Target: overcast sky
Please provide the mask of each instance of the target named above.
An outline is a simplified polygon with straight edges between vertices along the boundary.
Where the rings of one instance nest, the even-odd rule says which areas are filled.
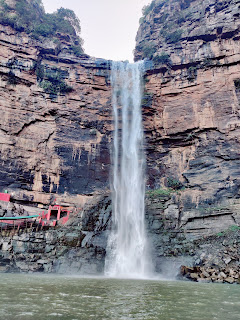
[[[139,19],[142,15],[141,10],[143,6],[151,2],[151,0],[43,0],[43,2],[46,12],[52,12],[61,7],[72,9],[80,19],[82,31],[81,35],[84,40],[84,48],[86,53],[94,57],[116,60],[133,60],[133,50],[135,46],[135,38],[139,24]]]

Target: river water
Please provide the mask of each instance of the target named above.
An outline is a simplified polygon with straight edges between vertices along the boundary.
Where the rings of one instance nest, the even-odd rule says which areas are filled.
[[[76,276],[11,274],[0,274],[0,320],[26,320],[30,319],[43,320],[61,319],[66,320],[101,320],[105,319],[120,320],[138,319],[151,320],[159,319],[166,320],[238,320],[240,312],[240,286],[236,285],[208,284],[203,284],[188,282],[145,280],[128,280],[96,278],[81,278]]]

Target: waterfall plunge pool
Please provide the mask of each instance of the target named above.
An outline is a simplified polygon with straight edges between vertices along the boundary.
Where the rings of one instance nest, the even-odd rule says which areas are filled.
[[[30,319],[39,320],[47,319],[82,320],[103,320],[107,319],[116,320],[124,320],[137,319],[152,320],[156,319],[165,320],[234,320],[239,319],[240,303],[240,285],[204,284],[188,282],[145,280],[126,280],[102,278],[82,278],[77,276],[34,274],[1,274],[0,307],[0,320],[26,320]]]

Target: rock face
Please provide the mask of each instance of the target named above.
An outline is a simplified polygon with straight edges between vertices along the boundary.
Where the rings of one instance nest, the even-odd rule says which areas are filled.
[[[58,195],[57,200],[62,203],[66,202],[72,205],[77,203],[78,206],[97,190],[102,190],[108,186],[110,155],[109,143],[111,139],[111,110],[110,106],[111,98],[109,83],[109,67],[107,61],[99,59],[92,59],[83,54],[80,58],[60,50],[58,45],[49,40],[42,42],[32,40],[27,34],[16,32],[10,27],[0,26],[0,43],[1,47],[0,68],[0,89],[1,93],[0,104],[1,113],[0,128],[0,138],[1,142],[0,155],[1,162],[0,173],[0,184],[2,190],[6,189],[12,193],[12,199],[31,204],[47,204]],[[68,45],[67,40],[59,36],[64,48]]]
[[[240,283],[239,256],[240,254],[239,249],[239,245],[240,237],[239,228],[232,228],[224,233],[220,233],[216,236],[212,236],[206,241],[198,241],[198,255],[195,259],[195,267],[190,267],[181,266],[180,271],[180,275],[194,281],[202,282],[235,283]]]
[[[153,1],[149,7],[137,34],[137,44],[135,54],[135,60],[145,57],[151,58],[153,62],[145,76],[144,119],[146,141],[148,176],[148,187],[152,189],[170,187],[178,191],[172,197],[173,203],[165,209],[164,215],[173,220],[172,227],[178,229],[182,228],[189,236],[199,237],[217,232],[232,225],[239,225],[240,219],[239,211],[240,207],[239,193],[240,179],[240,155],[239,151],[240,131],[240,102],[239,98],[240,68],[240,38],[239,27],[240,1],[221,1],[210,0],[198,1],[172,0],[166,1]]]
[[[0,239],[0,272],[44,272],[49,273],[53,272],[62,273],[70,273],[87,274],[91,275],[103,273],[104,269],[104,259],[108,233],[107,228],[111,213],[111,206],[109,196],[99,196],[94,198],[83,210],[74,215],[67,225],[58,229],[40,230],[37,228],[32,228],[8,231],[1,230]]]

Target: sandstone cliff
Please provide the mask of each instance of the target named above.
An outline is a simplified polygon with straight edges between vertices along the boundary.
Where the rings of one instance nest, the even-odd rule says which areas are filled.
[[[33,204],[47,204],[57,196],[52,194],[67,195],[67,202],[82,204],[79,195],[91,195],[94,191],[103,189],[108,186],[109,166],[109,147],[111,124],[111,113],[108,62],[100,59],[89,58],[85,55],[78,57],[72,53],[65,50],[71,44],[66,37],[60,34],[61,48],[53,41],[46,39],[42,42],[33,39],[24,32],[19,33],[10,27],[0,25],[0,72],[1,80],[0,85],[1,97],[0,101],[1,115],[0,125],[1,145],[0,156],[1,160],[0,179],[1,190],[7,189],[12,195],[12,199]]]
[[[0,271],[5,272],[20,271],[71,272],[94,273],[103,271],[106,242],[105,231],[110,212],[109,201],[97,195],[108,193],[109,185],[110,159],[110,147],[112,127],[111,95],[109,71],[109,61],[92,58],[73,50],[73,38],[63,33],[56,33],[55,39],[41,36],[38,40],[24,30],[20,31],[8,25],[0,25],[0,107],[1,111],[0,128],[0,192],[7,190],[11,195],[11,204],[0,203],[0,216],[39,213],[50,204],[56,202],[62,205],[73,207],[74,217],[65,228],[41,232],[32,230],[23,230],[21,234],[1,233]]]
[[[240,18],[240,1],[234,0],[223,1],[207,0],[200,1],[172,0],[156,0],[147,8],[138,32],[135,59],[148,58],[151,62],[145,78],[144,112],[148,171],[148,188],[153,189],[169,186],[179,190],[172,197],[174,203],[172,207],[163,208],[162,213],[165,218],[173,221],[172,228],[183,228],[187,234],[199,236],[217,232],[232,225],[240,225],[240,155],[239,151],[240,131],[240,98],[239,94],[240,72]]]

